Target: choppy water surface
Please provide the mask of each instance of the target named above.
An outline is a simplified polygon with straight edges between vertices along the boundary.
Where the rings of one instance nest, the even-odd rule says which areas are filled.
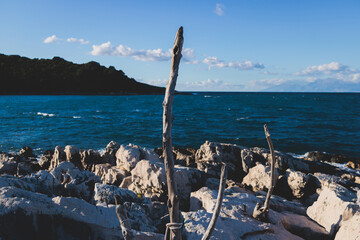
[[[174,108],[173,143],[177,146],[199,147],[206,140],[239,144],[246,146],[256,146],[267,147],[266,141],[263,130],[263,124],[267,123],[276,149],[281,151],[302,154],[309,151],[317,150],[332,153],[341,153],[353,156],[360,156],[360,94],[278,93],[199,93],[195,95],[176,95],[174,101]],[[147,147],[157,147],[162,145],[162,106],[163,96],[155,96],[0,96],[0,151],[18,151],[23,145],[31,146],[38,154],[47,149],[52,149],[57,145],[75,145],[81,148],[103,149],[109,141],[114,140],[122,144],[133,143]]]

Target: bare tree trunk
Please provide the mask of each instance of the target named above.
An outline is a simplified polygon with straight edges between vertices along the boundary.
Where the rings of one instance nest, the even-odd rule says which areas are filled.
[[[221,172],[220,182],[217,199],[216,205],[210,222],[206,231],[202,239],[202,240],[206,240],[210,239],[210,237],[214,229],[218,218],[220,214],[221,207],[223,199],[224,192],[225,188],[227,175],[226,165],[225,163],[222,167]]]
[[[184,39],[183,36],[183,29],[184,28],[180,27],[177,32],[173,49],[173,55],[171,65],[171,70],[169,80],[166,87],[165,96],[163,104],[163,139],[164,161],[166,173],[168,190],[168,200],[167,205],[169,210],[170,220],[170,224],[179,223],[180,219],[179,206],[179,197],[177,193],[176,185],[174,179],[174,163],[172,147],[172,142],[171,133],[173,118],[172,110],[173,100],[178,73],[179,66],[180,60],[182,56],[181,53]],[[181,240],[181,228],[170,225],[170,239],[175,240]]]
[[[271,159],[271,175],[270,186],[268,190],[265,202],[263,208],[258,202],[256,205],[253,212],[253,217],[259,220],[264,221],[268,221],[269,205],[270,200],[272,193],[273,190],[276,183],[275,166],[275,162],[276,160],[274,154],[274,149],[269,131],[267,126],[265,123],[264,128],[264,130],[267,141],[270,149]]]

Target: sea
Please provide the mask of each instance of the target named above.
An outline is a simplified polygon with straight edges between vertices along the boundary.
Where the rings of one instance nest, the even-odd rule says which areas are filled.
[[[360,93],[248,93],[197,92],[186,95],[175,95],[173,109],[174,118],[172,136],[174,146],[198,148],[206,141],[230,143],[248,147],[268,147],[263,126],[267,124],[276,150],[297,155],[302,155],[310,151],[318,151],[335,154],[342,154],[352,157],[360,157]],[[0,96],[0,152],[17,152],[22,146],[30,146],[38,156],[48,149],[53,149],[57,146],[74,145],[81,149],[93,149],[102,151],[111,140],[123,144],[131,143],[149,148],[161,147],[162,143],[162,103],[165,96],[159,95],[95,96],[71,96]]]

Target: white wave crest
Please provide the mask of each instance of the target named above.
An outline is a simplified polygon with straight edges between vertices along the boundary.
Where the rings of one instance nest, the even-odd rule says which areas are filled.
[[[37,115],[49,117],[53,117],[57,115],[49,113],[48,113],[37,112]]]

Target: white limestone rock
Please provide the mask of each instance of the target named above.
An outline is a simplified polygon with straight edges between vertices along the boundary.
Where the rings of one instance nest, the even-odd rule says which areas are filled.
[[[54,153],[51,160],[49,170],[51,170],[58,166],[60,163],[61,162],[66,161],[66,155],[63,148],[60,146],[56,146],[54,152]]]
[[[166,177],[165,168],[163,163],[152,161],[145,160],[141,160],[131,172],[132,179],[132,183],[128,188],[133,191],[141,194],[147,197],[152,198],[154,197],[160,200],[166,200],[167,198],[166,191],[167,193]],[[174,176],[177,189],[180,199],[185,201],[180,201],[180,204],[185,204],[189,199],[192,189],[196,188],[203,183],[203,174],[196,169],[176,165],[174,170]]]
[[[269,166],[265,166],[261,164],[257,164],[256,166],[250,169],[248,174],[243,178],[242,184],[250,188],[254,191],[260,191],[258,190],[267,191],[268,188],[269,190],[269,186],[271,179],[271,170]],[[275,170],[275,174],[278,175],[278,172],[276,168]]]
[[[355,203],[356,199],[356,194],[348,190],[340,185],[332,185],[331,188],[327,187],[323,189],[315,203],[307,209],[308,216],[321,225],[331,234],[334,234],[338,229],[342,221],[344,221],[352,217],[360,206]]]
[[[125,202],[137,202],[140,200],[135,193],[127,189],[120,188],[112,185],[103,184],[99,183],[96,183],[94,189],[94,196],[93,198],[95,203],[98,204],[102,203],[109,204],[115,204],[115,197],[117,198],[118,204],[122,204]]]
[[[357,212],[353,217],[341,223],[341,226],[335,237],[335,240],[359,240],[360,238],[360,212]]]
[[[116,153],[120,147],[120,144],[116,142],[112,141],[106,146],[106,148],[104,152],[101,156],[102,158],[102,162],[104,163],[108,163],[112,166],[115,166],[116,164]]]
[[[35,193],[14,187],[0,187],[0,222],[6,221],[6,225],[0,224],[0,232],[6,236],[10,235],[15,239],[26,239],[30,236],[35,239],[114,239],[119,239],[122,235],[114,205],[99,204],[95,206],[80,199],[69,197],[56,197],[52,198],[39,193]],[[125,203],[131,228],[141,235],[147,235],[141,232],[154,232],[156,230],[144,207],[134,203]],[[164,235],[151,233],[155,239],[162,239]]]
[[[0,219],[7,219],[7,228],[0,226],[1,232],[4,234],[10,235],[17,239],[25,239],[29,236],[33,236],[36,239],[66,238],[75,239],[73,238],[87,239],[92,236],[97,236],[107,239],[116,239],[121,236],[121,232],[115,211],[115,206],[94,206],[81,199],[58,197],[50,198],[45,195],[39,193],[35,193],[14,187],[2,187],[0,190]],[[14,229],[22,229],[18,232]],[[14,217],[9,218],[10,214]],[[68,222],[72,224],[65,224]]]
[[[135,167],[137,163],[141,160],[159,161],[159,156],[155,153],[152,151],[133,144],[128,144],[130,145],[121,145],[117,152],[116,153],[116,165],[123,168],[128,171],[130,171]]]
[[[125,177],[130,175],[130,173],[122,168],[119,168],[115,166],[111,166],[111,164],[110,163],[107,163],[103,164],[99,164],[95,165],[95,172],[94,170],[95,175],[99,176],[100,177],[103,184],[107,184],[119,186]]]
[[[57,167],[49,173],[55,177],[63,186],[63,196],[71,196],[80,198],[84,199],[88,201],[90,200],[92,196],[95,183],[101,182],[100,177],[91,172],[85,170],[81,170],[76,167],[70,162],[61,162]]]
[[[228,173],[228,178],[231,179],[238,180],[242,178],[244,174],[243,171],[242,166],[241,151],[242,147],[234,144],[230,144],[213,142],[206,141],[197,151],[195,155],[195,160],[197,164],[197,168],[204,171],[209,174],[217,177],[220,176],[222,163],[227,163]]]
[[[307,198],[307,197],[316,193],[316,190],[319,186],[317,179],[312,175],[310,174],[306,174],[299,171],[296,171],[289,169],[286,171],[287,181],[288,185],[292,191],[293,196],[298,199],[302,199]]]
[[[243,149],[241,150],[242,168],[245,173],[248,173],[250,168],[254,167],[256,162],[256,160],[254,158],[254,153],[248,149]]]

